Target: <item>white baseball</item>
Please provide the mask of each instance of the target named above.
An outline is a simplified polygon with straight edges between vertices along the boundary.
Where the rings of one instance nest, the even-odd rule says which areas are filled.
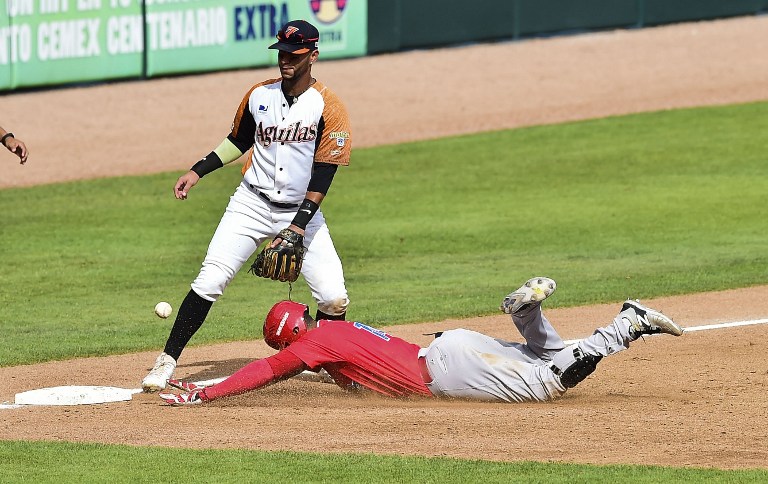
[[[154,309],[155,313],[158,317],[165,319],[169,317],[172,312],[172,308],[170,304],[166,302],[158,302]]]

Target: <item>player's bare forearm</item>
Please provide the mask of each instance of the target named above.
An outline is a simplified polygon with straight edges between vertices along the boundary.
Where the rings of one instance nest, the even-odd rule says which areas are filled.
[[[310,200],[314,202],[319,205],[321,204],[325,196],[326,195],[320,192],[308,191],[305,198]]]

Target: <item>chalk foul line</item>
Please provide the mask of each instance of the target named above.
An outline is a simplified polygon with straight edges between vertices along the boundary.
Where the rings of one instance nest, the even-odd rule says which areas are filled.
[[[733,322],[719,323],[704,325],[685,327],[683,329],[684,333],[710,330],[744,326],[763,324],[768,323],[768,318],[762,319],[739,321]],[[582,339],[567,340],[563,342],[567,345],[578,343]],[[655,334],[650,336],[656,336]]]

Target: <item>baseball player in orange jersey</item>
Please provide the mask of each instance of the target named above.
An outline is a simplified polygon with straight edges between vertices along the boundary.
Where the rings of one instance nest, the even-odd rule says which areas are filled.
[[[327,193],[339,165],[349,165],[351,145],[351,133],[348,114],[341,100],[326,86],[312,77],[311,67],[318,57],[318,29],[304,20],[287,22],[278,33],[277,42],[269,47],[278,50],[278,66],[282,77],[258,83],[247,92],[237,110],[231,132],[216,149],[197,163],[175,183],[174,192],[177,199],[185,200],[190,190],[203,176],[235,160],[250,149],[250,155],[243,169],[243,179],[232,197],[210,243],[200,271],[180,307],[165,347],[141,385],[145,391],[156,391],[164,388],[184,347],[203,323],[211,307],[247,260],[265,240],[271,239],[273,247],[283,240],[276,234],[286,228],[304,237],[304,245],[307,249],[301,271],[317,304],[317,319],[344,319],[349,302],[341,263],[319,206]]]
[[[628,349],[631,343],[646,334],[664,333],[680,336],[684,331],[668,317],[633,300],[626,301],[613,321],[579,342],[567,346],[541,311],[541,302],[556,290],[555,280],[536,276],[503,299],[500,309],[510,316],[526,343],[510,342],[465,329],[456,329],[440,333],[426,349],[358,322],[312,320],[305,305],[290,301],[282,301],[274,306],[265,319],[263,334],[268,345],[280,351],[275,355],[250,363],[220,383],[206,387],[172,379],[169,384],[185,392],[159,395],[171,405],[196,404],[257,389],[307,370],[326,370],[340,387],[350,390],[366,389],[388,396],[435,396],[501,402],[546,401],[560,396],[589,376],[603,357]]]

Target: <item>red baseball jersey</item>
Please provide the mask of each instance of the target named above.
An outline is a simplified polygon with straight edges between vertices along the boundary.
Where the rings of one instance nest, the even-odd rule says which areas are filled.
[[[388,396],[399,397],[416,394],[426,396],[433,396],[424,383],[417,362],[419,346],[390,335],[385,332],[357,322],[320,320],[317,328],[309,331],[283,351],[291,353],[301,360],[312,370],[325,369],[341,387],[348,387],[351,381],[369,389]]]

